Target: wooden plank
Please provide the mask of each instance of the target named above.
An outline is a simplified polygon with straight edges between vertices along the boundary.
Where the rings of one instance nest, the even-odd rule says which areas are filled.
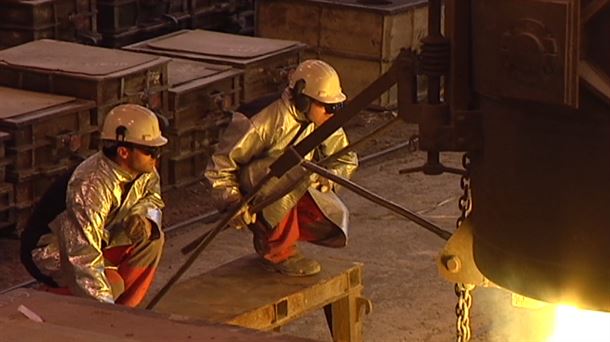
[[[362,265],[353,262],[327,259],[321,260],[322,270],[319,274],[309,277],[289,277],[263,269],[259,256],[247,256],[233,261],[204,274],[181,283],[174,287],[158,305],[156,310],[160,312],[172,312],[216,322],[228,323],[257,329],[268,330],[288,322],[312,310],[319,309],[348,295],[351,289],[361,287],[361,279]]]
[[[276,93],[287,85],[287,79],[288,71],[296,67],[300,61],[305,45],[297,42],[286,43],[287,47],[258,56],[242,58],[231,56],[227,57],[207,53],[190,43],[191,39],[179,38],[195,31],[184,30],[124,47],[127,50],[174,57],[215,64],[229,65],[245,71],[241,78],[241,85],[243,86],[242,101],[247,103],[260,97]],[[155,47],[158,41],[172,40],[172,46],[176,46],[175,50],[160,49]],[[247,42],[258,43],[253,37],[242,37],[238,40],[245,44]],[[231,48],[227,45],[227,55],[237,55],[231,52]],[[221,51],[220,44],[212,48]],[[203,46],[205,42],[199,42],[199,47]],[[283,43],[277,46],[284,46]]]
[[[25,68],[35,68],[50,71],[91,76],[109,76],[131,68],[149,63],[159,59],[159,57],[149,55],[139,54],[119,50],[107,49],[51,40],[39,40],[22,45],[18,47],[0,51],[0,62],[10,65]],[[41,55],[39,51],[46,52]]]
[[[20,317],[17,313],[8,318],[0,317],[0,329],[2,336],[2,341],[7,342],[19,342],[27,340],[34,341],[84,341],[97,342],[120,341],[135,341],[128,337],[118,336],[105,332],[93,332],[84,330],[77,327],[67,327],[41,323],[32,321],[24,317]]]
[[[310,341],[307,339],[252,331],[241,328],[209,323],[169,314],[162,314],[115,305],[98,303],[90,299],[56,295],[33,290],[19,289],[0,296],[0,323],[6,320],[19,323],[2,325],[2,336],[21,336],[20,342],[33,326],[42,336],[46,331],[50,335],[73,331],[79,336],[106,336],[105,341],[127,339],[131,341],[172,341],[205,340],[242,342],[251,341]],[[17,310],[20,305],[24,305],[43,319],[43,324],[30,321]],[[85,338],[68,338],[65,340],[89,340]],[[42,338],[33,340],[56,340]]]
[[[230,69],[228,66],[217,65],[178,59],[172,59],[168,65],[169,87],[176,87],[188,82],[198,79],[209,77]]]
[[[0,103],[3,103],[0,107],[0,118],[4,119],[21,115],[27,113],[33,112],[73,101],[74,97],[61,96],[42,93],[22,90],[4,87],[0,87]]]
[[[306,45],[296,42],[282,49],[274,51],[270,53],[248,58],[230,57],[217,55],[207,54],[189,50],[188,45],[188,41],[184,40],[184,46],[175,50],[160,49],[154,47],[158,41],[162,41],[168,39],[172,39],[180,40],[178,37],[192,31],[193,30],[183,30],[159,37],[126,46],[122,49],[131,51],[142,52],[159,55],[183,58],[215,64],[220,64],[231,65],[240,68],[245,68],[258,62],[264,61],[279,54],[290,53],[294,53],[303,50]],[[254,38],[252,37],[247,37],[241,36],[244,38]]]
[[[202,30],[193,30],[189,31],[184,31],[180,34],[151,41],[148,46],[155,49],[192,53],[201,55],[240,59],[247,60],[271,54],[293,47],[299,43],[294,41],[259,38]]]

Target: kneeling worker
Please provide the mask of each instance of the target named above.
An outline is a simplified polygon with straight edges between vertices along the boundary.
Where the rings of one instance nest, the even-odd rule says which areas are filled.
[[[128,104],[117,106],[108,113],[104,121],[102,132],[103,150],[93,155],[81,163],[70,176],[66,176],[62,186],[60,182],[47,192],[35,209],[22,235],[21,258],[26,268],[37,279],[45,284],[48,291],[91,298],[101,302],[114,303],[135,307],[143,300],[153,280],[164,243],[164,235],[161,229],[161,211],[164,206],[160,193],[160,180],[156,168],[156,162],[160,154],[160,147],[167,143],[167,139],[162,136],[156,115],[148,109],[139,105]],[[49,208],[55,208],[55,212],[49,215]]]
[[[346,98],[341,88],[338,74],[331,66],[320,60],[306,60],[300,64],[290,77],[290,83],[280,98],[250,118],[239,113],[235,113],[206,169],[205,175],[212,187],[212,194],[221,210],[235,204],[257,184],[267,172],[267,168],[280,156],[287,147],[301,140],[329,119]],[[306,276],[318,273],[321,268],[317,261],[305,257],[297,250],[296,243],[300,240],[331,247],[344,247],[347,241],[348,211],[334,191],[335,187],[329,180],[315,176],[306,179],[278,200],[262,210],[256,219],[246,209],[233,222],[234,227],[247,226],[254,233],[254,247],[267,268],[289,276]],[[304,157],[309,160],[319,160],[333,154],[349,144],[343,129],[339,129],[314,151]],[[358,166],[356,154],[349,152],[327,167],[335,173],[349,178]],[[271,188],[281,186],[282,180],[271,180],[260,193],[272,193]]]

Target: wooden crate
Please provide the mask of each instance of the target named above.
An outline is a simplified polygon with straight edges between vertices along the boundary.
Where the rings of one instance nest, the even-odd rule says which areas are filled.
[[[115,35],[122,32],[133,31],[136,27],[144,28],[150,25],[154,25],[164,18],[169,22],[173,21],[178,22],[186,22],[184,16],[190,13],[190,0],[97,0],[97,5],[99,13],[98,27],[98,31],[105,35],[108,34]]]
[[[100,37],[97,32],[96,13],[96,0],[20,0],[16,1],[0,1],[0,49],[22,44],[32,40],[51,38],[60,40],[84,42],[93,44],[97,43]]]
[[[118,48],[140,41],[148,39],[189,27],[190,14],[178,13],[168,17],[160,18],[156,20],[143,23],[126,31],[118,33],[103,33],[100,45],[105,47]]]
[[[233,110],[239,106],[243,91],[241,84],[242,70],[232,68],[228,66],[211,64],[179,59],[173,59],[168,66],[169,81],[168,100],[168,110],[167,115],[172,129],[179,130],[197,126],[210,126],[205,122],[209,117],[213,123],[218,119],[213,114],[219,112]]]
[[[98,125],[101,126],[105,114],[116,105],[123,103],[135,103],[145,105],[154,110],[166,112],[168,83],[167,66],[169,58],[89,46],[51,40],[39,40],[16,47],[0,51],[0,85],[91,100],[96,101]]]
[[[177,187],[189,184],[200,179],[202,171],[214,145],[218,142],[220,133],[226,126],[230,120],[230,110],[234,110],[239,106],[242,89],[240,84],[243,71],[223,65],[217,65],[178,59],[173,59],[168,65],[170,88],[168,92],[168,108],[167,117],[169,125],[163,130],[169,141],[160,160],[160,168],[163,188]]]
[[[365,3],[355,0],[338,1],[334,0],[258,0],[256,4],[256,27],[255,31],[257,36],[280,39],[299,40],[308,45],[307,57],[325,60],[336,68],[341,77],[342,85],[347,95],[353,97],[388,69],[401,48],[419,48],[419,40],[425,36],[427,29],[427,9],[425,0],[389,0],[375,4],[373,1]],[[385,108],[394,107],[397,103],[395,87],[387,93],[383,94],[375,104]]]
[[[97,0],[98,20],[98,31],[103,34],[109,33],[114,34],[130,30],[138,26],[138,0]]]
[[[92,146],[91,136],[98,131],[98,122],[95,112],[95,102],[86,100],[81,100],[70,97],[39,93],[3,87],[0,87],[0,120],[0,129],[6,132],[10,132],[10,137],[6,142],[6,153],[11,162],[7,171],[7,179],[14,181],[29,178],[33,175],[69,165],[75,157],[85,157],[91,155],[97,150],[96,146]]]
[[[33,173],[26,177],[22,177],[18,179],[9,179],[8,182],[13,187],[15,206],[15,227],[18,234],[22,232],[37,204],[49,189],[59,178],[63,177],[76,167],[82,160],[78,159],[59,164],[55,166],[44,169],[37,173]]]
[[[123,49],[127,50],[151,53],[200,61],[214,64],[229,65],[244,71],[240,81],[244,88],[242,102],[248,102],[266,95],[275,93],[287,86],[287,76],[289,71],[297,66],[301,60],[305,45],[296,41],[292,41],[251,37],[201,30],[183,30],[160,37],[130,45]]]
[[[161,185],[163,190],[181,187],[189,185],[202,179],[204,170],[211,152],[202,150],[180,155],[181,156],[165,156],[161,159],[160,164]]]
[[[16,222],[16,210],[14,200],[14,192],[12,184],[6,183],[0,183],[0,232],[8,228],[13,228]]]
[[[240,33],[240,26],[238,20],[239,13],[247,6],[246,1],[242,0],[191,0],[191,17],[189,29],[201,29],[224,32],[231,33]]]
[[[6,169],[11,163],[11,159],[7,157],[6,152],[6,145],[8,140],[10,139],[11,135],[7,132],[0,131],[0,183],[5,182],[6,180]]]
[[[152,0],[148,1],[138,0],[98,0],[98,6],[100,13],[98,30],[102,33],[101,46],[116,48],[189,27],[191,15],[188,0],[168,0],[160,1]]]

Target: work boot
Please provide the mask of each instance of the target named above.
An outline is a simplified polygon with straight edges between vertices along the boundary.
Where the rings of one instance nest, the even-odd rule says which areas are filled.
[[[307,276],[315,275],[321,271],[321,266],[319,262],[315,260],[307,258],[300,254],[297,254],[279,263],[273,263],[268,260],[263,259],[263,264],[268,270],[278,272],[285,275],[290,276],[296,277]]]

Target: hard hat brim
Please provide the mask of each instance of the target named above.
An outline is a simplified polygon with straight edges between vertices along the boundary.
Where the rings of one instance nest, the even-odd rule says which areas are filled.
[[[144,141],[140,140],[136,141],[129,139],[127,139],[123,142],[139,145],[153,147],[160,147],[166,145],[168,141],[168,139],[163,136],[159,136],[159,137],[153,140],[148,141]],[[111,138],[102,136],[101,139],[104,141],[112,142],[117,143],[121,143],[113,138]]]
[[[163,136],[159,136],[159,137],[153,140],[149,141],[139,141],[138,144],[146,146],[157,147],[163,146],[163,145],[167,144],[168,140],[168,139]]]
[[[340,103],[344,102],[347,98],[347,97],[344,93],[340,93],[340,94],[336,96],[323,98],[321,97],[314,97],[316,100],[325,104],[333,104]]]

